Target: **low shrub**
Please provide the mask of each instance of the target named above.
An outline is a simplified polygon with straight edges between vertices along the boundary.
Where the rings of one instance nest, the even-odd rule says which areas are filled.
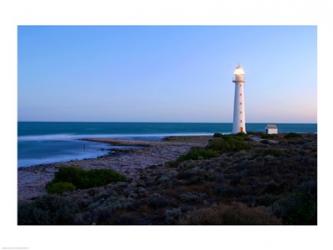
[[[272,206],[273,211],[275,215],[281,218],[284,224],[299,225],[317,225],[317,193],[316,184],[313,182],[306,182],[301,185],[297,190],[283,197],[275,202]]]
[[[75,190],[76,188],[72,183],[68,182],[50,182],[47,186],[47,192],[51,194],[62,194],[62,193]]]
[[[247,134],[243,132],[239,132],[239,133],[232,135],[233,137],[244,138],[244,139],[248,137],[248,134]]]
[[[223,134],[219,133],[214,133],[213,137],[223,137]]]
[[[210,140],[207,147],[203,148],[195,147],[191,149],[188,153],[178,158],[177,162],[181,161],[207,159],[219,156],[222,152],[238,151],[248,149],[250,149],[250,144],[244,140],[247,140],[247,135],[243,133],[240,133],[236,135],[224,135],[215,133],[213,139]]]
[[[269,206],[273,204],[278,198],[278,195],[277,195],[270,193],[265,193],[262,195],[258,195],[256,198],[255,204],[258,206]]]
[[[174,161],[170,161],[166,162],[165,166],[169,168],[174,168],[178,166],[178,164],[177,160],[172,160]]]
[[[260,141],[262,144],[269,144],[269,140],[265,139],[264,139]]]
[[[251,131],[247,131],[247,135],[259,135],[259,136],[263,133],[261,132]]]
[[[186,154],[179,157],[178,160],[179,161],[194,160],[207,159],[215,157],[216,157],[220,154],[216,151],[211,149],[204,148],[200,148],[194,147]]]
[[[110,169],[98,169],[86,170],[76,167],[61,167],[55,175],[54,179],[48,184],[48,186],[51,192],[55,190],[60,191],[63,189],[71,189],[75,187],[79,189],[83,189],[101,186],[106,185],[112,182],[125,181],[126,177],[115,171]],[[71,186],[68,184],[72,184],[74,186]]]
[[[72,200],[67,199],[60,196],[48,195],[41,197],[34,201],[30,202],[20,202],[18,206],[18,224],[21,225],[67,225],[74,224],[75,215],[79,210],[79,206]]]
[[[286,139],[303,138],[302,137],[302,135],[297,133],[288,133],[283,137]]]
[[[222,137],[214,138],[210,140],[208,145],[207,148],[210,149],[223,153],[222,152],[238,151],[243,150],[250,149],[250,147],[249,143],[245,141],[246,136],[240,134],[238,135],[226,135]]]
[[[263,139],[274,139],[278,138],[278,135],[276,134],[262,134],[261,137]]]
[[[279,149],[275,149],[269,148],[267,149],[259,149],[255,151],[257,155],[264,156],[269,155],[276,156],[276,157],[284,155],[286,153],[285,150]]]
[[[280,220],[275,217],[275,216],[270,214],[264,207],[249,207],[242,203],[233,203],[229,204],[219,204],[214,206],[193,211],[182,217],[177,224],[196,225],[267,225],[280,224]]]

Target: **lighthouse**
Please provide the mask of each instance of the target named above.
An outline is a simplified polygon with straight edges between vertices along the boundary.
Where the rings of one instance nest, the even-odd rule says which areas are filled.
[[[235,84],[234,108],[233,119],[233,126],[232,133],[236,134],[239,133],[246,133],[245,120],[245,112],[244,91],[244,85],[245,81],[244,77],[245,73],[243,69],[239,64],[235,69],[234,73],[234,77],[233,81]]]

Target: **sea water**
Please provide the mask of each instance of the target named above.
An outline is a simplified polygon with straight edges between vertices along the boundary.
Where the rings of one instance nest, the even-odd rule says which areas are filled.
[[[23,167],[40,164],[50,163],[81,159],[98,157],[106,154],[115,147],[109,144],[79,140],[83,138],[102,137],[122,138],[136,140],[159,140],[165,136],[174,135],[210,135],[216,132],[226,133],[230,133],[232,129],[232,123],[137,123],[83,122],[18,122],[18,166]],[[278,124],[279,132],[284,133],[290,132],[303,133],[317,133],[317,124],[285,124]],[[246,123],[247,131],[264,131],[266,123]]]

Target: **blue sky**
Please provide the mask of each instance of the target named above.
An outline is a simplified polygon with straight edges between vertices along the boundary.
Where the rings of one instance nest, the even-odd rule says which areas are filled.
[[[231,74],[238,63],[242,64],[246,72],[245,97],[247,122],[317,122],[317,61],[316,26],[311,26],[19,26],[18,34],[18,121],[85,121],[182,122],[232,122],[234,87]]]

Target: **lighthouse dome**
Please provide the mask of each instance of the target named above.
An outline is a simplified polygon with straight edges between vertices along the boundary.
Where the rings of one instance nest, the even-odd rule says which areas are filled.
[[[237,66],[234,72],[234,75],[244,75],[245,73],[244,69],[240,66],[242,65],[237,65]]]

